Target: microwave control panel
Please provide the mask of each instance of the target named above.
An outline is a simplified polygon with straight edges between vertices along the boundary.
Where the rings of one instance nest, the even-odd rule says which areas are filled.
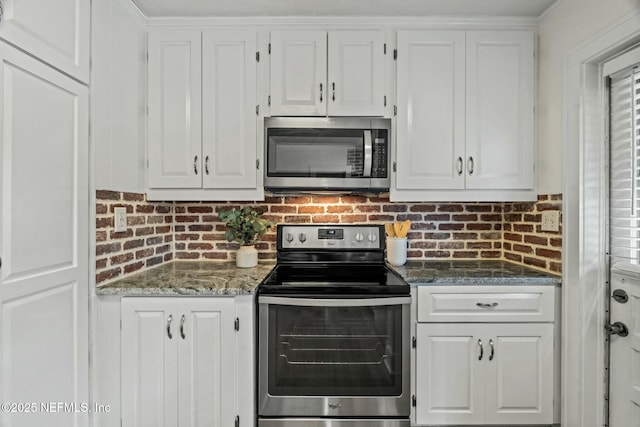
[[[388,171],[387,164],[388,166],[388,153],[387,146],[388,146],[386,138],[375,138],[372,147],[372,162],[371,177],[376,178],[386,178]]]

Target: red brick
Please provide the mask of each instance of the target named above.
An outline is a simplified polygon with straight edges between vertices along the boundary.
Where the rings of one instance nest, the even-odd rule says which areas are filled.
[[[428,249],[434,249],[437,247],[437,243],[433,241],[410,241],[409,244],[409,248]]]
[[[129,216],[127,219],[127,225],[130,226],[140,225],[144,225],[146,221],[144,216]]]
[[[312,203],[327,204],[336,204],[340,202],[340,198],[337,196],[313,196],[311,200]],[[293,202],[296,203],[309,203],[309,201],[305,201],[307,202]],[[285,198],[285,203],[289,203],[288,202]],[[307,196],[306,199],[310,199]]]
[[[283,197],[275,196],[269,196],[265,197],[265,202],[269,204],[279,204],[283,203]]]
[[[174,255],[176,259],[199,259],[201,255],[197,252],[178,252]]]
[[[199,222],[199,218],[198,216],[190,215],[179,215],[175,216],[175,221],[178,222]]]
[[[467,259],[478,258],[479,253],[476,251],[457,251],[453,252],[453,258],[463,258]]]
[[[532,247],[524,245],[518,244],[514,244],[513,246],[513,250],[517,252],[529,254],[533,254],[534,251]]]
[[[154,255],[154,251],[153,248],[148,248],[137,251],[135,254],[136,259],[146,258],[151,256]]]
[[[171,221],[166,221],[166,217],[157,215],[153,215],[155,216],[148,216],[147,219],[147,224],[162,224]]]
[[[274,206],[270,206],[270,212],[275,213],[296,213],[297,209],[296,210],[296,206],[288,205],[278,205]]]
[[[453,233],[453,239],[458,240],[474,240],[478,239],[478,234],[476,233]]]
[[[185,232],[186,230],[186,226],[184,225],[176,225],[175,227],[174,225],[174,230],[176,233],[181,232]]]
[[[466,245],[467,249],[492,249],[492,243],[490,242],[476,242],[470,241],[472,242],[467,242]]]
[[[222,260],[227,260],[228,258],[228,253],[226,252],[206,252],[202,254],[203,258],[209,259]]]
[[[101,200],[119,200],[121,199],[121,195],[119,192],[104,190],[97,190],[96,193],[96,199]]]
[[[108,232],[99,230],[97,231],[96,232],[96,242],[102,242],[107,240],[107,233]]]
[[[493,242],[493,248],[496,249],[501,249],[502,247],[502,243],[500,242]]]
[[[438,229],[441,230],[463,230],[465,225],[466,224],[460,223],[442,223],[444,224],[439,224]]]
[[[136,213],[145,213],[147,214],[152,213],[155,211],[155,207],[152,205],[137,205],[135,208]]]
[[[301,205],[303,206],[298,206],[297,211],[297,213],[304,214],[313,214],[324,213],[325,211],[325,206],[319,205]]]
[[[341,196],[340,200],[341,200],[342,203],[351,204],[362,203],[366,203],[368,199],[366,198],[368,197],[360,196]]]
[[[545,261],[529,257],[525,257],[524,256],[523,261],[525,264],[541,268],[546,268],[546,263]]]
[[[552,259],[559,260],[563,257],[560,255],[562,255],[560,251],[553,250],[542,248],[537,248],[536,251],[536,255],[542,257]]]
[[[363,214],[355,214],[351,215],[347,214],[342,214],[341,217],[340,221],[342,222],[351,223],[357,223],[364,222],[367,220],[367,216]]]
[[[463,212],[464,210],[464,206],[459,204],[444,204],[438,206],[438,212]]]
[[[509,253],[505,253],[504,255],[505,259],[512,261],[518,262],[522,262],[522,256],[517,254]]]
[[[144,246],[144,239],[138,239],[134,240],[131,240],[124,243],[123,248],[124,250],[128,250]]]
[[[511,206],[513,212],[529,212],[533,210],[535,205],[534,203],[528,202],[526,203],[512,203]]]
[[[154,236],[146,239],[146,244],[147,246],[151,246],[164,243],[164,237],[162,236]]]
[[[187,212],[190,213],[213,213],[213,208],[210,206],[190,206],[188,207],[187,208]]]
[[[240,244],[235,242],[220,242],[215,244],[216,249],[223,250],[230,250],[234,251],[240,248]]]
[[[522,240],[523,236],[518,234],[510,233],[504,233],[504,239],[507,240],[517,242],[522,242]]]
[[[434,230],[437,228],[435,224],[426,222],[413,222],[411,225],[411,229],[418,230]]]
[[[466,224],[466,229],[470,231],[488,231],[494,228],[491,224],[483,223],[470,223]]]
[[[485,240],[497,240],[502,238],[502,234],[498,232],[488,232],[484,233],[480,233],[480,239]]]
[[[450,238],[452,234],[448,233],[439,233],[435,232],[437,233],[424,233],[424,238],[426,239],[441,240],[445,240]]]
[[[548,200],[549,196],[547,195],[539,195],[538,194],[537,199],[538,202]]]
[[[200,236],[199,234],[191,233],[180,233],[175,236],[176,240],[182,241],[191,240],[191,241],[195,240],[199,240]]]
[[[416,205],[412,205],[409,209],[410,212],[435,212],[436,208],[436,206],[434,205],[420,204]]]
[[[391,215],[376,214],[368,215],[369,221],[374,222],[391,222],[395,221],[395,217]]]
[[[397,221],[404,221],[409,220],[413,222],[414,223],[418,221],[422,221],[422,214],[415,214],[399,213],[396,218]]]
[[[348,205],[335,205],[331,206],[327,206],[327,213],[349,213],[353,212],[353,210],[352,206]]]
[[[162,256],[158,256],[156,257],[150,258],[146,260],[146,266],[149,267],[156,265],[157,265],[163,262],[163,258]]]
[[[554,200],[554,201],[558,200],[562,200],[562,194],[553,194],[555,195],[550,195],[550,200]]]
[[[135,263],[124,266],[123,270],[124,274],[127,274],[132,273],[141,269],[145,266],[145,263],[141,261]]]
[[[196,224],[192,225],[188,225],[188,230],[191,232],[208,232],[213,231],[213,225],[209,224]]]
[[[380,212],[382,206],[378,205],[357,205],[353,207],[355,212],[367,213],[376,212]]]
[[[107,267],[108,258],[103,258],[101,259],[96,260],[96,270],[103,269]]]
[[[477,221],[478,219],[478,215],[476,214],[456,214],[452,215],[452,221],[466,222]]]
[[[311,216],[309,215],[285,215],[284,218],[284,222],[287,223],[310,223],[311,221]]]
[[[120,251],[122,247],[121,243],[117,242],[114,243],[102,244],[96,246],[96,256],[100,256],[101,255],[110,253],[119,252]]]
[[[151,234],[154,232],[154,228],[152,227],[144,227],[140,228],[137,228],[135,232],[135,235],[138,236],[143,236]]]
[[[210,243],[189,243],[187,246],[188,250],[212,250],[214,246]]]
[[[427,221],[449,221],[450,219],[450,215],[448,214],[428,214],[424,215],[424,220]]]
[[[312,198],[308,196],[287,196],[283,199],[285,204],[307,204],[312,202]],[[331,197],[330,200],[326,202],[313,200],[313,203],[339,203],[339,197]]]
[[[113,279],[117,277],[121,274],[121,270],[120,267],[119,267],[105,271],[99,272],[101,273],[96,274],[96,284],[101,283],[105,281]]]
[[[155,207],[155,209],[156,213],[161,214],[166,214],[171,213],[171,207],[169,206],[163,205],[159,205]]]
[[[540,203],[536,205],[536,207],[538,212],[547,211],[560,211],[562,210],[562,206],[561,204],[553,203]]]
[[[562,273],[562,263],[556,262],[549,262],[549,269],[553,272],[558,273]]]
[[[504,246],[505,251],[511,251],[512,249],[512,244],[508,242],[506,242],[505,241]]]
[[[386,204],[382,206],[382,211],[385,212],[407,212],[407,205],[405,204]]]
[[[481,214],[480,216],[480,220],[486,222],[497,222],[502,221],[502,215],[498,214]]]
[[[171,231],[171,226],[169,225],[166,225],[162,226],[156,226],[155,228],[155,232],[159,234],[163,234],[168,233]]]
[[[552,247],[562,247],[562,239],[560,238],[551,238],[550,237],[549,242]]]
[[[171,248],[171,245],[162,245],[164,246],[159,246],[155,248],[155,254],[157,255],[169,252]]]
[[[467,205],[465,209],[469,212],[479,212],[477,213],[486,212],[492,212],[492,206],[490,205]]]
[[[537,222],[537,223],[541,222],[541,214],[526,214],[523,216],[523,220],[526,222]]]
[[[218,240],[225,240],[224,233],[213,233],[211,234],[203,234],[201,239],[205,241]]]
[[[164,241],[165,243],[172,242],[173,240],[173,236],[171,235],[165,235],[164,237]]]
[[[133,253],[125,253],[127,254],[122,254],[111,257],[110,260],[111,265],[116,265],[125,263],[130,261],[134,259],[134,257]]]
[[[96,229],[99,229],[113,227],[113,217],[106,217],[102,218],[96,218]]]
[[[96,214],[98,215],[107,213],[107,205],[103,204],[96,204]]]
[[[502,254],[500,251],[481,251],[480,256],[480,257],[484,259],[485,258],[496,259],[501,258]]]
[[[525,235],[524,238],[524,242],[527,243],[538,245],[542,245],[546,246],[548,241],[546,237],[543,237],[531,235]]]
[[[314,215],[312,218],[313,223],[338,223],[340,219],[338,215]]]
[[[441,249],[448,249],[457,250],[464,249],[465,243],[463,242],[439,241],[441,242],[438,242],[438,248]]]
[[[523,215],[521,214],[515,214],[505,213],[504,216],[504,221],[507,222],[522,222]]]
[[[123,196],[123,200],[130,201],[144,201],[145,199],[145,194],[124,192],[122,195]]]
[[[163,259],[166,262],[172,260],[173,260],[173,253],[169,252],[164,254]]]
[[[425,251],[423,255],[427,258],[449,258],[450,256],[450,252],[448,251]]]

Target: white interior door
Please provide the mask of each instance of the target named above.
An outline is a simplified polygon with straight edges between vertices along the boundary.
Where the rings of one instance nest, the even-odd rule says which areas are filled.
[[[0,256],[2,261],[0,269],[0,402],[14,403],[37,402],[70,402],[78,405],[88,402],[88,212],[88,92],[87,87],[0,41]],[[38,406],[36,413],[17,413],[6,411],[0,412],[0,426],[27,427],[42,425],[66,427],[88,425],[88,414],[74,411],[50,413]]]
[[[628,301],[623,303],[611,298],[611,323],[621,322],[629,329],[626,337],[615,335],[610,336],[610,366],[609,427],[640,427],[640,275],[636,272],[635,277],[614,272],[611,279],[611,285],[612,293],[617,290],[627,293]]]
[[[68,74],[84,82],[89,82],[90,28],[90,0],[31,0],[27,1],[15,0],[2,0],[3,13],[0,22],[0,38],[13,44]]]

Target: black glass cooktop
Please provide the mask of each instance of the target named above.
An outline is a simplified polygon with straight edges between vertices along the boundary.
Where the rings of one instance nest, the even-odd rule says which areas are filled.
[[[322,296],[326,297],[352,295],[408,295],[410,291],[409,286],[403,279],[383,265],[351,264],[340,264],[338,265],[277,265],[273,271],[260,285],[258,289],[258,294],[269,294],[307,296]]]

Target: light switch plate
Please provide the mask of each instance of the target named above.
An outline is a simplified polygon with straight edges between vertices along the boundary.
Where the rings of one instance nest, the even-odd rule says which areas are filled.
[[[115,207],[114,210],[114,232],[127,232],[127,213],[125,207]]]
[[[542,215],[541,222],[541,231],[548,231],[555,232],[559,231],[559,217],[560,211],[543,211],[541,215]]]

